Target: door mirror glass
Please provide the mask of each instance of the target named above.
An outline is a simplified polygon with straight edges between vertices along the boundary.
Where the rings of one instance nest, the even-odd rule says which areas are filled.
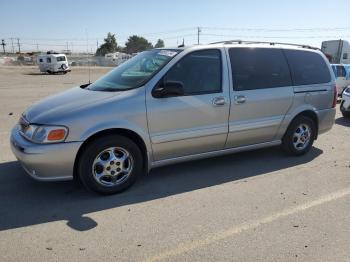
[[[182,82],[176,81],[168,81],[164,82],[162,81],[153,89],[152,93],[153,97],[158,98],[174,97],[179,96],[183,96],[184,94],[184,87]]]

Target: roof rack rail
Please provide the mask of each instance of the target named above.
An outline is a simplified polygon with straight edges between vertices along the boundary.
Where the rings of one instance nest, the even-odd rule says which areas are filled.
[[[233,43],[240,44],[268,44],[273,46],[274,45],[284,45],[295,46],[310,49],[316,50],[320,50],[320,48],[315,47],[307,45],[297,44],[289,43],[273,42],[255,41],[234,40],[225,40],[227,41],[222,41],[210,43],[211,44],[235,44]]]

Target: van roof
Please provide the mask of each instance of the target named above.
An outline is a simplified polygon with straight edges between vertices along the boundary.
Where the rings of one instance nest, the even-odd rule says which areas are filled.
[[[315,47],[308,45],[299,44],[289,43],[273,42],[253,41],[233,40],[229,40],[227,41],[223,41],[211,43],[210,45],[222,44],[223,45],[237,45],[252,46],[259,47],[263,46],[265,47],[267,46],[272,47],[276,46],[284,48],[293,48],[291,49],[299,48],[315,50],[320,50],[320,48]]]
[[[221,46],[240,47],[256,47],[273,48],[294,49],[298,49],[321,51],[321,49],[319,48],[307,45],[289,43],[271,42],[254,41],[232,40],[228,40],[226,41],[214,42],[214,43],[199,45],[194,45],[182,47],[174,48],[171,49],[176,50],[184,50],[192,47],[199,46],[203,47],[208,46],[218,46],[223,47]]]

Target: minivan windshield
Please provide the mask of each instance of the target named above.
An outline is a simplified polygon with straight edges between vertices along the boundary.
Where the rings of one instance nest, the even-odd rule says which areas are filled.
[[[130,89],[138,87],[143,85],[151,78],[173,58],[180,52],[180,50],[172,49],[152,49],[154,50],[145,51],[139,54],[127,61],[120,65],[104,76],[95,82],[88,86],[87,90],[100,91],[121,91]]]

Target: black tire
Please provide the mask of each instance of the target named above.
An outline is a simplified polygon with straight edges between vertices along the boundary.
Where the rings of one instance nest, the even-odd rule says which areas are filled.
[[[340,106],[340,109],[342,113],[343,117],[348,118],[350,118],[350,111],[346,111],[344,107],[343,106],[344,101],[343,101]]]
[[[307,153],[311,148],[315,139],[316,135],[316,123],[311,118],[304,116],[300,116],[296,118],[295,118],[290,125],[287,130],[282,140],[282,148],[288,155],[297,156],[303,155]],[[294,135],[300,125],[304,125],[303,124],[307,125],[310,129],[310,135],[309,142],[306,147],[301,149],[297,149],[294,145]]]
[[[126,137],[118,135],[106,135],[106,136],[98,138],[90,142],[83,150],[80,156],[77,169],[79,177],[85,187],[91,190],[101,194],[113,194],[118,193],[128,188],[136,181],[138,176],[143,172],[143,158],[142,153],[140,149],[133,141]],[[110,186],[103,185],[96,180],[93,173],[93,164],[96,157],[104,150],[113,147],[119,147],[125,149],[132,156],[133,162],[133,166],[130,174],[126,179],[126,180],[119,184]]]

